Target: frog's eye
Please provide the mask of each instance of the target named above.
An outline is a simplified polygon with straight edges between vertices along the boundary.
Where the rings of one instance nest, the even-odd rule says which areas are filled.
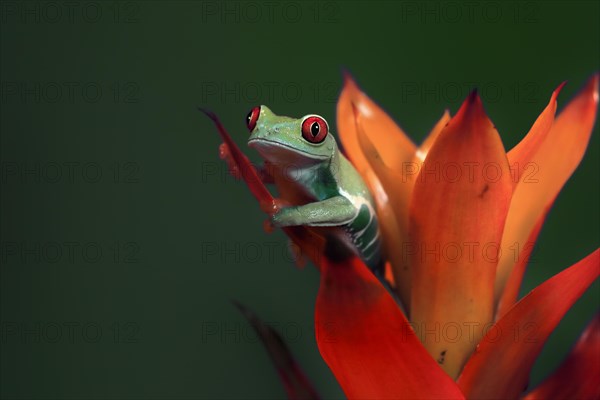
[[[328,131],[328,126],[325,120],[318,116],[312,116],[305,119],[302,124],[302,135],[304,139],[311,143],[316,144],[320,143],[324,141],[327,135]]]
[[[258,106],[252,109],[248,114],[246,118],[246,123],[248,128],[250,132],[252,132],[256,125],[260,112],[260,107]]]

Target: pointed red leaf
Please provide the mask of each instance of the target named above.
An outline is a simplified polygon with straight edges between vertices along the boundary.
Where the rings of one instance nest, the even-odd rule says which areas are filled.
[[[493,326],[489,329],[486,335],[478,345],[476,351],[467,362],[457,383],[468,398],[487,399],[515,399],[519,397],[526,386],[531,368],[548,337],[568,310],[600,274],[600,249],[596,249],[592,254],[544,282],[522,299]]]
[[[363,263],[357,257],[347,262],[337,264],[326,259],[322,267],[321,282],[316,305],[315,326],[318,345],[324,359],[330,367],[348,398],[355,399],[430,399],[436,398],[457,399],[464,398],[455,384],[429,355],[412,330],[408,322],[393,299]]]
[[[252,326],[261,340],[278,372],[281,379],[284,385],[289,399],[294,400],[308,400],[320,398],[313,386],[295,360],[291,352],[279,334],[271,327],[266,324],[252,311],[237,301],[233,301],[235,305]]]
[[[525,400],[552,400],[575,399],[600,399],[600,353],[600,314],[597,314],[587,327],[570,353],[556,371],[525,397]]]
[[[472,330],[473,324],[483,325],[493,320],[493,289],[498,249],[512,192],[512,186],[506,154],[499,136],[485,112],[477,93],[472,93],[438,136],[430,150],[416,180],[410,205],[409,244],[404,250],[412,266],[411,320],[429,352],[454,379],[457,375],[483,333],[481,329]]]

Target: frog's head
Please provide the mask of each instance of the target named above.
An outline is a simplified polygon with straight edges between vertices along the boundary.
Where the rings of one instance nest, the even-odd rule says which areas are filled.
[[[249,146],[256,149],[265,160],[277,165],[287,164],[306,165],[322,162],[330,159],[333,155],[337,146],[334,137],[330,134],[328,125],[324,118],[317,115],[311,114],[298,119],[276,115],[267,107],[263,105],[251,110],[247,117],[247,125],[251,135],[248,141]]]

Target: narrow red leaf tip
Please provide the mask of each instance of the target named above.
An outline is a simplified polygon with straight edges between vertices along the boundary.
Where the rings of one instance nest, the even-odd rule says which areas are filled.
[[[317,342],[322,356],[331,369],[348,398],[357,399],[463,399],[464,397],[452,379],[441,370],[422,345],[396,303],[359,258],[354,258],[337,263],[324,258],[321,273],[321,283],[317,299],[315,314],[315,326]]]
[[[469,94],[467,98],[467,104],[468,102],[471,106],[476,103],[482,104],[480,98],[478,94],[478,89],[476,88],[474,88]]]
[[[255,168],[233,140],[220,121],[217,115],[213,111],[198,107],[198,109],[206,115],[213,121],[220,135],[227,147],[241,175],[251,192],[258,201],[262,209],[269,214],[273,214],[276,210],[274,199],[263,183]]]
[[[600,274],[600,248],[585,258],[544,282],[522,299],[490,328],[465,366],[457,382],[467,398],[488,399],[515,399],[520,397],[526,386],[532,366],[548,337],[558,324],[564,315]]]
[[[600,377],[600,313],[597,313],[580,337],[577,343],[570,353],[557,370],[526,396],[524,400],[552,400],[575,399],[600,399],[600,380],[596,378]]]
[[[233,301],[234,304],[252,326],[261,340],[278,372],[290,400],[316,400],[320,398],[317,392],[295,360],[290,350],[279,334],[274,329],[267,325],[252,311],[237,301]]]

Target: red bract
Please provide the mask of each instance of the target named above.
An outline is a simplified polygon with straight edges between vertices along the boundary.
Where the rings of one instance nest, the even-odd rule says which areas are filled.
[[[518,301],[517,296],[531,249],[555,198],[582,159],[594,125],[598,101],[598,73],[555,119],[560,86],[552,95],[549,104],[520,143],[507,153],[476,92],[470,95],[453,118],[446,112],[421,146],[415,146],[389,116],[371,101],[347,75],[337,108],[338,132],[346,154],[368,185],[375,200],[385,248],[397,292],[409,313],[408,320],[392,297],[357,257],[342,263],[329,260],[323,255],[323,240],[304,226],[283,229],[321,271],[321,283],[315,311],[316,338],[320,351],[348,398],[519,398],[526,387],[532,365],[551,332],[572,305],[600,274],[600,253],[599,249],[545,282]],[[548,380],[528,394],[526,399],[600,396],[598,373],[600,323],[597,317],[562,366]],[[210,114],[220,130],[231,163],[244,179],[266,213],[273,214],[277,204],[248,161],[223,128],[214,114]],[[536,167],[536,183],[529,182],[523,166]],[[461,247],[441,257],[431,252]],[[438,174],[452,166],[455,175]],[[516,258],[506,248],[518,249]]]

